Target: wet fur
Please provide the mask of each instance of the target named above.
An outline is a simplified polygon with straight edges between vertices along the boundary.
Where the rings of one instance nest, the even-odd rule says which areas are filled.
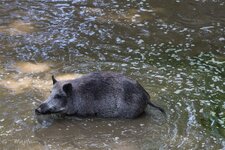
[[[85,75],[80,78],[72,80],[63,81],[59,81],[55,82],[54,87],[60,93],[67,94],[67,102],[65,110],[61,113],[68,115],[73,115],[85,117],[94,116],[100,117],[121,118],[135,118],[142,114],[150,102],[150,97],[144,89],[138,82],[128,78],[121,74],[106,72],[102,73],[92,73]]]

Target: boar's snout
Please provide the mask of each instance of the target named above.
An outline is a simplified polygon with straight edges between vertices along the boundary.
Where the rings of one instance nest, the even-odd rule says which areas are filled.
[[[35,114],[40,114],[41,110],[42,109],[39,108],[35,109]]]
[[[49,114],[51,111],[49,107],[48,109],[48,106],[44,103],[42,104],[37,108],[35,110],[35,114],[39,115],[42,114]]]

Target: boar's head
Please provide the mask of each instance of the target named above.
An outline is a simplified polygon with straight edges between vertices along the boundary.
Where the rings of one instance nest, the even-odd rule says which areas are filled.
[[[36,110],[35,108],[35,112],[38,116],[38,114],[48,114],[59,113],[63,113],[66,111],[66,107],[71,96],[72,90],[72,85],[71,83],[67,83],[59,82],[52,76],[53,86],[51,93],[47,100],[42,103]]]

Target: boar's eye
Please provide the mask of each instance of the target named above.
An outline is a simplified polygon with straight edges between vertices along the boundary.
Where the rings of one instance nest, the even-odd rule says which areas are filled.
[[[54,98],[59,99],[63,98],[63,95],[56,94],[54,97]]]

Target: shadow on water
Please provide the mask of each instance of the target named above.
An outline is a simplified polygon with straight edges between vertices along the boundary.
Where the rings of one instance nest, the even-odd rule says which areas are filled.
[[[0,138],[0,149],[7,149],[148,149],[225,149],[225,106],[224,95],[225,84],[224,67],[225,61],[224,40],[225,22],[224,1],[207,1],[201,0],[195,1],[181,0],[160,1],[156,0],[124,1],[69,0],[65,1],[25,1],[2,0],[0,4],[0,111]],[[46,116],[42,118],[36,118],[33,111],[36,106],[47,97],[52,85],[50,78],[53,74],[60,80],[72,79],[93,71],[114,71],[121,72],[130,77],[137,80],[144,86],[151,96],[152,102],[163,107],[167,113],[166,119],[156,110],[150,107],[145,115],[133,120],[106,119],[92,118],[64,118],[53,116]]]

